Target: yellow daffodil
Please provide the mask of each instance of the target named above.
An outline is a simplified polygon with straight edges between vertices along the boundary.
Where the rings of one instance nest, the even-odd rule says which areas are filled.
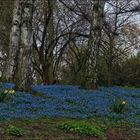
[[[123,101],[122,104],[125,105],[126,103],[126,101]]]
[[[14,94],[15,92],[15,90],[11,90],[11,94]]]
[[[8,90],[4,90],[4,92],[6,95],[9,91]]]
[[[11,89],[13,90],[9,90],[9,92],[10,94],[14,94],[15,92],[15,90]]]
[[[11,90],[9,90],[10,95],[11,94]]]

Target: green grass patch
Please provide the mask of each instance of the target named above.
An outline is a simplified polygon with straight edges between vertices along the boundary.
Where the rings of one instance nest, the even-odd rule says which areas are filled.
[[[38,92],[33,92],[32,95],[36,97],[40,97],[45,99],[49,99],[53,97],[51,97],[43,94],[44,93]]]
[[[140,114],[138,114],[137,113],[136,118],[140,119]]]
[[[140,134],[140,128],[133,128],[132,130],[135,132]]]
[[[32,112],[37,112],[43,108],[29,108],[28,110]]]
[[[89,120],[90,121],[91,121],[105,129],[106,129],[114,127],[134,127],[137,125],[135,123],[131,123],[127,121],[122,119],[123,118],[119,118],[107,117],[102,117],[99,116],[95,117]]]
[[[72,114],[73,110],[71,109],[63,109],[62,108],[63,112],[67,113],[65,112],[71,112]]]
[[[127,86],[123,86],[122,88],[130,90],[135,90],[140,89],[140,88]]]
[[[83,136],[93,136],[100,137],[104,137],[105,135],[104,131],[105,131],[103,128],[95,124],[90,124],[86,122],[82,121],[83,122],[70,121],[72,122],[65,122],[58,125],[58,129],[59,128],[65,131],[78,133],[79,134]]]
[[[69,100],[67,100],[64,102],[68,105],[73,106],[77,105],[77,103],[73,101]]]
[[[14,136],[18,136],[18,137],[23,135],[23,130],[22,129],[17,127],[13,125],[9,125],[7,131],[10,135]]]

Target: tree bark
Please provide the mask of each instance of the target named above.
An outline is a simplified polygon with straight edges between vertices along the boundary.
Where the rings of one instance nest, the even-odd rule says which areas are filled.
[[[13,17],[12,26],[10,35],[10,39],[9,50],[8,55],[7,59],[8,58],[6,63],[5,70],[3,74],[4,75],[6,80],[9,81],[13,81],[13,77],[16,65],[15,60],[16,62],[17,53],[19,48],[19,44],[21,29],[20,31],[21,21],[21,10],[19,0],[15,0],[14,4]]]
[[[18,68],[16,72],[16,81],[15,79],[16,89],[18,90],[25,91],[29,91],[31,90],[32,78],[32,68],[33,70],[32,61],[32,54],[33,36],[32,23],[33,5],[33,1],[31,0],[28,0],[24,1],[20,1],[20,5],[23,9],[22,10],[22,20],[21,33],[20,46],[19,59]]]
[[[44,84],[45,85],[52,84],[54,80],[54,74],[53,76],[54,66],[54,56],[53,54],[55,42],[54,41],[55,36],[54,25],[54,7],[55,1],[53,0],[47,0],[45,7],[46,9],[42,12],[44,12],[44,17],[45,19],[43,27],[44,25],[44,27],[42,35],[42,39],[39,51],[38,53],[39,57],[39,61],[41,65],[41,66],[42,75],[41,73],[42,81]]]
[[[103,22],[104,6],[106,1],[98,0],[93,0],[93,3],[92,18],[90,30],[90,34],[89,38],[88,47],[90,55],[88,62],[89,63],[88,76],[89,74],[88,78],[88,82],[87,86],[89,86],[86,88],[91,88],[96,89],[98,85],[98,61],[99,49],[101,38],[101,33]]]
[[[48,25],[48,29],[47,27],[48,31],[48,67],[49,65],[48,70],[48,76],[49,80],[48,78],[49,83],[53,83],[54,79],[53,71],[54,69],[53,65],[54,63],[54,58],[53,53],[54,47],[54,43],[53,41],[55,37],[54,26],[54,16],[53,18],[54,14],[54,0],[50,0],[50,2],[48,6],[50,6],[50,10],[51,14]]]

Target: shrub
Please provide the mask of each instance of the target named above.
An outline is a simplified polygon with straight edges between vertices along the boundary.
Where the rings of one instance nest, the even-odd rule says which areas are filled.
[[[17,136],[22,136],[23,132],[23,130],[22,129],[12,125],[9,125],[8,129],[7,130],[7,131],[10,135]]]
[[[103,137],[104,135],[104,130],[100,127],[95,125],[91,125],[86,123],[72,122],[66,122],[68,123],[63,123],[58,125],[59,128],[65,131],[75,132],[80,134],[81,135],[86,136],[90,136]]]

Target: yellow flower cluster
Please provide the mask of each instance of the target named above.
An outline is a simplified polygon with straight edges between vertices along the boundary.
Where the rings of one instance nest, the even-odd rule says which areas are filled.
[[[13,90],[6,90],[8,89],[4,90],[4,93],[6,94],[10,93],[8,94],[15,94],[15,90],[11,89]]]
[[[125,105],[126,103],[126,101],[122,101],[122,104]]]

